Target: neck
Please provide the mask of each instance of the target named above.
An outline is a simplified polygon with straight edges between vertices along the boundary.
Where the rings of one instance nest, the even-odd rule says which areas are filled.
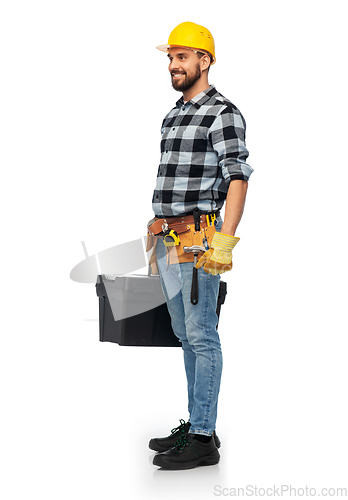
[[[205,90],[209,87],[209,85],[207,77],[203,78],[203,74],[202,77],[191,87],[186,91],[183,92],[183,97],[184,101],[188,101],[190,100]]]

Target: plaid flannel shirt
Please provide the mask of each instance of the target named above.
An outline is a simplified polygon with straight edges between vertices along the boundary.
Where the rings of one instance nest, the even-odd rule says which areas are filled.
[[[245,121],[240,111],[211,85],[210,87],[184,104],[183,97],[178,100],[175,107],[167,114],[162,123],[161,158],[152,203],[153,212],[159,217],[190,214],[196,206],[203,212],[211,212],[221,209],[226,198],[230,181],[236,179],[248,180],[253,170],[246,162],[249,153],[245,145]]]

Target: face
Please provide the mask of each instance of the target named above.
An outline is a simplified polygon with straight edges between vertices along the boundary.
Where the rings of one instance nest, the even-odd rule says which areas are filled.
[[[169,66],[169,71],[171,75],[171,79],[173,88],[178,91],[185,92],[194,85],[201,76],[202,73],[198,56],[192,50],[179,47],[175,48],[171,48],[169,51],[168,57],[170,61]]]

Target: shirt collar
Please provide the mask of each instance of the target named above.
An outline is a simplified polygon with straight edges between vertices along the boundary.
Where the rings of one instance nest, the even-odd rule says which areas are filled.
[[[202,105],[208,100],[217,92],[214,86],[215,85],[210,85],[207,89],[197,95],[187,102],[186,104],[192,104],[197,108],[198,108]],[[183,97],[182,95],[181,98],[176,102],[176,106],[182,106],[184,102]]]

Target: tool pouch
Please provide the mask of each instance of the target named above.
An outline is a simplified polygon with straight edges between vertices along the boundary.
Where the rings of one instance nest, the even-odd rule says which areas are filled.
[[[215,225],[209,226],[204,222],[201,222],[200,231],[195,231],[195,227],[194,223],[186,225],[186,229],[182,232],[177,231],[180,238],[180,244],[176,246],[170,247],[167,250],[168,254],[168,263],[171,264],[175,263],[192,262],[194,261],[194,256],[192,252],[186,253],[184,251],[184,247],[189,247],[196,245],[206,247],[206,243],[210,246],[213,237],[216,230]],[[198,256],[199,259],[203,254],[203,251]]]
[[[205,214],[200,216],[200,231],[195,231],[195,224],[192,217],[178,217],[176,221],[171,222],[170,219],[166,219],[169,230],[173,229],[179,235],[180,241],[179,245],[167,247],[167,263],[170,264],[188,262],[194,262],[194,256],[192,252],[184,253],[184,247],[189,247],[196,245],[205,247],[210,245],[216,230],[215,223],[208,225]],[[157,271],[156,258],[156,249],[157,239],[162,237],[160,232],[161,224],[160,219],[153,218],[148,224],[147,246],[146,251],[153,249],[149,262],[152,268]],[[153,231],[154,224],[156,227],[155,234]],[[198,255],[198,259],[204,253],[202,252]],[[184,219],[189,219],[186,223]]]

